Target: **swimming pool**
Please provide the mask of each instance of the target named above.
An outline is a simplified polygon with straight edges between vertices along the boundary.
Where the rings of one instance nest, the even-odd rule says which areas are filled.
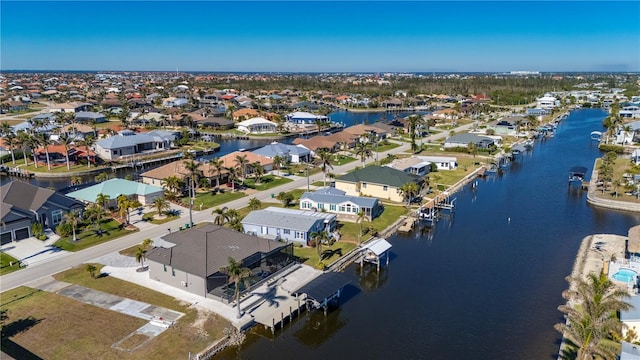
[[[629,269],[620,268],[616,273],[612,275],[612,278],[617,281],[624,282],[628,283],[635,282],[637,274],[637,272]]]

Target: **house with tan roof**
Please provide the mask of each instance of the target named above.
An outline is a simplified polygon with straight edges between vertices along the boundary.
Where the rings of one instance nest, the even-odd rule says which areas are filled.
[[[232,119],[235,121],[240,121],[247,120],[251,118],[258,117],[260,112],[256,111],[258,110],[245,108],[246,109],[241,109],[233,112],[232,115]]]
[[[182,180],[188,179],[190,172],[186,167],[187,160],[179,160],[161,166],[145,172],[140,175],[143,183],[158,186],[162,186],[163,180],[171,176],[175,176]],[[207,162],[202,162],[194,161],[197,163],[201,163],[199,169],[202,175],[210,180],[212,185],[217,183],[218,174],[220,178],[220,183],[224,183],[228,181],[228,170],[222,170],[219,171],[212,166]]]
[[[83,111],[87,111],[91,106],[91,104],[82,102],[70,102],[66,103],[55,104],[49,108],[49,112],[68,112],[75,113]]]

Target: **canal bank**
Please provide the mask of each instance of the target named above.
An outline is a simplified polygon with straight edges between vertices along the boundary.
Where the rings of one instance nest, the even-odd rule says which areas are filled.
[[[606,113],[598,110],[577,110],[559,124],[555,138],[537,143],[532,152],[526,154],[506,171],[479,179],[477,188],[463,187],[457,194],[456,211],[433,226],[421,226],[413,233],[392,235],[389,239],[393,246],[389,268],[378,273],[367,266],[362,273],[357,265],[347,267],[344,273],[351,278],[353,286],[346,288],[339,308],[327,314],[309,314],[294,321],[274,337],[253,328],[242,346],[241,358],[266,358],[290,354],[311,359],[352,356],[359,358],[502,359],[532,359],[551,358],[557,355],[561,337],[552,326],[563,319],[556,307],[564,302],[561,295],[566,288],[565,278],[571,272],[576,254],[584,237],[596,233],[625,234],[629,227],[640,222],[640,215],[606,211],[587,205],[585,192],[567,187],[566,170],[577,164],[591,164],[601,152],[583,136],[599,126]],[[230,348],[218,356],[223,359],[237,358],[237,348]],[[372,323],[372,319],[385,320]]]

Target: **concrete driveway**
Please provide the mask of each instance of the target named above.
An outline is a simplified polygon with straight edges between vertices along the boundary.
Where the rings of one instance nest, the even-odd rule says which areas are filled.
[[[44,261],[49,261],[66,253],[67,252],[52,245],[59,239],[59,235],[55,237],[51,237],[46,241],[39,240],[34,237],[30,237],[22,240],[11,242],[0,247],[0,251],[5,253],[13,257],[22,262],[25,266]]]

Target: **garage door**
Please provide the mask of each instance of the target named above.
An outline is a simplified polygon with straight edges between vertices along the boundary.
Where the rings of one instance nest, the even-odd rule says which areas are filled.
[[[0,236],[0,245],[3,245],[11,242],[12,240],[12,236],[11,232],[6,232],[8,233],[2,233]]]
[[[29,237],[29,228],[23,228],[21,229],[15,230],[15,236],[16,240],[21,240]]]

